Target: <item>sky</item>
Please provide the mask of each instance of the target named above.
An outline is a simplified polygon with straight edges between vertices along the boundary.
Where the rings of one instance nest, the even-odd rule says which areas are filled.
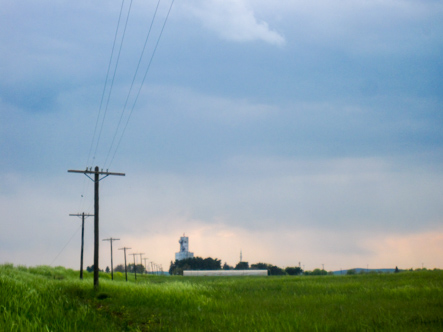
[[[95,167],[127,175],[109,176],[100,181],[100,240],[113,237],[113,266],[124,263],[123,246],[166,269],[179,250],[179,238],[185,233],[194,256],[215,258],[234,266],[242,259],[252,264],[262,262],[284,267],[300,265],[305,271],[323,267],[328,271],[355,268],[443,268],[443,20],[443,2],[432,0],[318,0],[314,1],[284,0],[197,0],[127,1],[0,0],[0,264],[64,266],[78,270],[80,261],[81,219],[68,214],[93,213],[93,182],[84,175],[66,172]],[[93,218],[85,219],[85,267],[93,264]],[[110,265],[110,242],[100,242],[100,269]]]

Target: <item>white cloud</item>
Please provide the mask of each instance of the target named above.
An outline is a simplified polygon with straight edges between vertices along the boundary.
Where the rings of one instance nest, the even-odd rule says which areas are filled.
[[[282,46],[285,42],[285,38],[277,32],[271,29],[266,21],[258,19],[253,11],[244,1],[234,0],[208,0],[190,3],[186,6],[192,15],[201,20],[206,27],[216,32],[223,38],[227,40],[238,41],[251,41],[260,40],[272,44]]]
[[[401,52],[422,52],[425,47],[440,42],[438,23],[443,11],[443,3],[436,1],[386,0],[369,1],[365,0],[345,0],[341,1],[331,0],[306,1],[300,0],[278,0],[274,1],[256,0],[244,0],[247,6],[253,9],[257,16],[263,15],[277,19],[282,25],[286,32],[288,44],[294,42],[300,45],[318,45],[348,50],[359,55],[385,53],[389,54]]]

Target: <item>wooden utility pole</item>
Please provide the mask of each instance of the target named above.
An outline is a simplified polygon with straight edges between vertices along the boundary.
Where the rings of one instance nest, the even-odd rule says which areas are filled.
[[[94,288],[98,290],[99,284],[99,181],[100,181],[110,175],[125,176],[125,173],[112,173],[107,171],[99,170],[99,166],[96,166],[93,172],[92,168],[84,170],[68,170],[68,172],[75,173],[83,173],[94,182]],[[88,175],[90,174],[94,174],[94,178]],[[100,178],[101,174],[104,176]]]
[[[111,255],[111,278],[113,281],[113,259],[112,242],[114,241],[121,240],[119,239],[115,239],[111,237],[112,238],[107,239],[103,239],[103,241],[110,241]]]
[[[148,269],[146,264],[146,260],[149,258],[143,258],[143,259],[145,263],[144,266],[145,264],[146,275],[148,273]]]
[[[144,255],[144,253],[139,253],[140,257],[140,263],[143,267],[142,259],[142,255]],[[144,273],[143,272],[143,274],[144,274]]]
[[[128,281],[127,274],[127,270],[126,255],[126,250],[128,249],[132,249],[130,248],[125,247],[123,248],[119,248],[119,250],[124,250],[125,266],[125,271],[126,281]]]
[[[136,269],[136,263],[135,256],[139,254],[137,253],[133,253],[129,255],[133,255],[134,261],[134,266],[135,280],[137,280]]]
[[[85,217],[91,216],[95,216],[91,214],[85,214],[84,212],[81,214],[69,214],[69,216],[75,216],[82,217],[82,226],[81,245],[81,249],[80,268],[80,279],[83,279],[83,260],[84,242],[84,223]]]

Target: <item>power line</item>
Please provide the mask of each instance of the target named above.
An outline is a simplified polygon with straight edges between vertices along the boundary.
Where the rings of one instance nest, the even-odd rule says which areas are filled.
[[[100,117],[104,98],[108,80],[109,75],[115,47],[118,33],[120,25],[121,17],[123,10],[125,0],[122,0],[122,2],[118,19],[116,30],[115,32],[113,44],[109,61],[107,71],[106,77],[103,89],[98,113],[95,126],[91,143],[88,155],[86,166],[90,165],[89,164],[91,154],[93,145],[94,145],[95,137]]]
[[[130,2],[130,3],[128,11],[124,28],[117,58],[113,75],[109,92],[107,99],[106,106],[105,108],[101,126],[100,129],[97,141],[97,144],[94,153],[94,158],[95,158],[99,144],[107,112],[111,95],[112,93],[113,88],[116,74],[123,45],[130,14],[132,6],[132,0]]]
[[[140,56],[130,87],[125,102],[119,121],[109,149],[106,157],[104,165],[106,166],[106,163],[110,154],[122,120],[124,114],[135,82],[135,80],[137,76],[139,68],[143,58],[149,38],[151,34],[152,29],[158,10],[161,0],[158,0],[151,22]]]
[[[61,250],[58,254],[53,260],[50,265],[51,267],[52,265],[64,250],[74,237],[80,229],[81,228],[81,224],[77,230],[76,230],[72,236]]]
[[[142,88],[145,81],[153,60],[155,54],[159,44],[161,38],[165,27],[167,22],[173,5],[175,0],[172,0],[168,11],[165,20],[163,24],[158,38],[151,56],[146,70],[135,98],[134,102],[131,109],[122,133],[118,142],[117,146],[115,150],[112,158],[108,167],[111,165],[115,157],[117,151],[121,143],[122,139],[124,135],[130,119],[134,110],[135,106],[137,102]]]

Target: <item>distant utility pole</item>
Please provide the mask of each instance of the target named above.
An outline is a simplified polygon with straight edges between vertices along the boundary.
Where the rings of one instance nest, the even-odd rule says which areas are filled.
[[[126,255],[126,250],[128,249],[132,249],[130,248],[125,247],[123,248],[119,248],[119,250],[124,250],[125,266],[125,271],[126,281],[128,281],[127,274],[127,270]]]
[[[125,176],[125,173],[112,173],[104,170],[99,171],[99,167],[96,165],[94,172],[91,168],[84,170],[68,170],[68,172],[75,173],[83,173],[94,182],[94,288],[98,290],[99,284],[99,181],[100,181],[110,175]],[[90,177],[89,174],[94,174],[94,178]],[[100,177],[101,175],[105,175],[101,178]]]
[[[137,280],[136,269],[136,263],[135,256],[139,254],[137,253],[133,253],[129,255],[133,255],[134,261],[134,266],[135,280]]]
[[[85,214],[84,212],[81,214],[69,214],[69,216],[75,216],[82,217],[82,230],[81,245],[81,249],[80,268],[80,279],[83,279],[83,260],[84,242],[84,223],[85,217],[92,216],[94,215],[90,214]]]
[[[143,259],[145,263],[145,265],[144,263],[146,272],[147,274],[148,271],[146,263],[146,260],[149,258],[143,258]]]
[[[115,239],[111,237],[112,238],[107,239],[103,239],[103,241],[110,241],[111,255],[111,277],[113,281],[113,259],[112,242],[114,241],[121,240],[119,239]]]
[[[140,263],[143,267],[142,259],[142,255],[144,255],[144,253],[139,253],[140,257]]]

